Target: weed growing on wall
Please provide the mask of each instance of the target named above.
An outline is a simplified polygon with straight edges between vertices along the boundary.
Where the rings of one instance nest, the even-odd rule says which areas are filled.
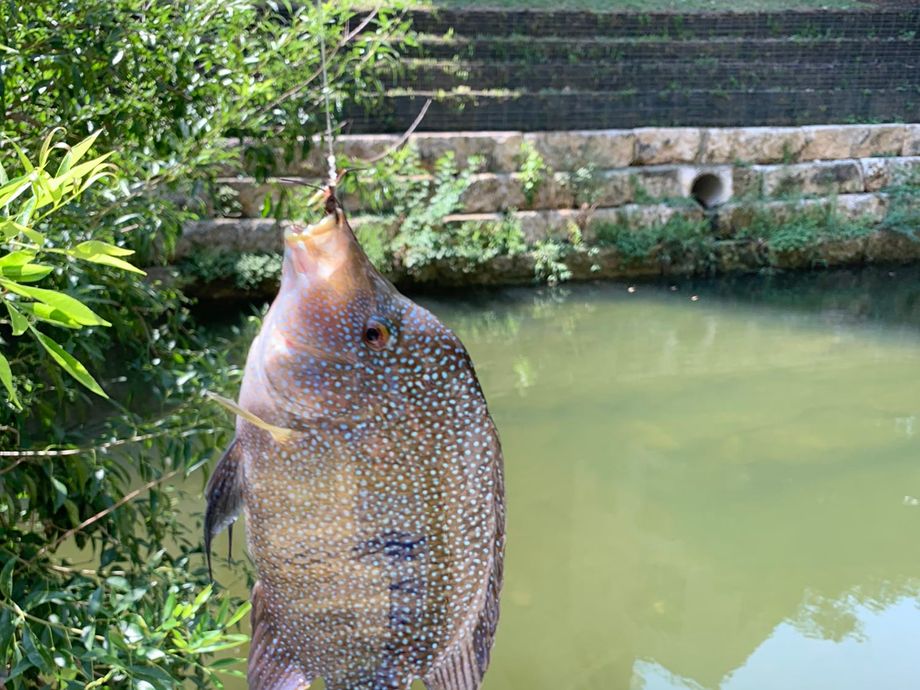
[[[522,142],[518,158],[519,169],[518,174],[527,207],[532,207],[538,192],[550,171],[539,151],[528,140]]]
[[[698,254],[710,251],[715,241],[711,234],[708,222],[702,219],[675,214],[665,221],[645,227],[636,227],[625,221],[619,222],[596,222],[591,226],[599,244],[615,247],[627,262],[634,262],[656,256],[660,261],[686,254]]]
[[[211,251],[199,251],[178,264],[181,274],[203,283],[226,282],[243,291],[255,291],[261,288],[277,284],[280,280],[283,257],[279,254],[257,253],[235,253]]]
[[[567,281],[573,276],[564,260],[569,251],[568,247],[557,240],[547,239],[536,243],[533,250],[535,277],[551,286]]]
[[[603,177],[602,173],[595,163],[587,163],[577,167],[572,171],[563,174],[562,185],[571,192],[575,208],[593,207],[599,202],[602,193]]]
[[[825,242],[857,238],[870,234],[877,226],[868,219],[847,217],[838,210],[836,199],[832,197],[823,203],[817,203],[784,213],[766,208],[759,208],[753,214],[749,223],[738,231],[738,239],[748,239],[763,243],[771,250],[779,253],[804,251],[816,253],[819,246]]]
[[[346,191],[358,195],[363,205],[379,218],[361,221],[356,232],[370,258],[383,271],[417,277],[430,265],[442,265],[461,272],[468,272],[499,256],[512,256],[525,250],[524,238],[519,224],[510,212],[495,222],[452,222],[449,216],[463,211],[463,199],[470,187],[472,177],[485,163],[481,158],[471,157],[463,168],[459,167],[454,152],[447,152],[434,161],[432,170],[425,169],[414,147],[403,147],[378,163],[366,175],[356,176],[346,183]]]
[[[886,215],[881,224],[881,228],[905,234],[913,239],[917,239],[917,234],[920,229],[920,171],[913,170],[900,174],[884,191],[886,195],[888,205]]]

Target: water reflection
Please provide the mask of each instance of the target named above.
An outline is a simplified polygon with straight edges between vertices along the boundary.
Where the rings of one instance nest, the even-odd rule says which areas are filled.
[[[920,665],[913,663],[920,636],[920,561],[915,550],[920,524],[920,442],[916,430],[920,407],[920,276],[882,272],[653,286],[578,286],[555,292],[516,290],[476,297],[420,299],[459,332],[471,351],[504,441],[507,466],[509,541],[503,616],[486,688],[592,688],[642,690],[665,688],[920,688]]]

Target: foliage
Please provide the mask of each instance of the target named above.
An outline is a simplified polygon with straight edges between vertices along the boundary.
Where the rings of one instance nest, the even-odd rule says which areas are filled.
[[[447,152],[436,160],[430,173],[423,167],[416,149],[410,146],[401,149],[386,157],[369,171],[369,175],[351,180],[346,190],[357,195],[364,207],[381,216],[380,220],[362,223],[356,231],[370,257],[382,270],[416,275],[432,264],[444,264],[461,271],[469,271],[499,256],[514,256],[525,249],[522,231],[511,213],[494,222],[449,222],[449,215],[463,211],[463,197],[470,186],[472,177],[482,165],[482,159],[472,156],[464,169],[459,169],[453,152]]]
[[[563,179],[563,185],[571,191],[575,208],[588,207],[596,205],[601,197],[603,180],[602,172],[593,162],[578,166],[575,170],[564,174]]]
[[[615,246],[627,261],[637,261],[654,257],[660,260],[667,260],[674,257],[691,253],[704,257],[711,249],[714,239],[711,235],[708,224],[705,220],[678,214],[673,215],[665,221],[653,224],[647,227],[635,227],[625,222],[617,223],[599,222],[592,225],[598,243]]]
[[[2,204],[0,342],[5,364],[0,369],[0,574],[0,681],[6,688],[179,687],[189,681],[204,688],[225,662],[203,664],[206,655],[243,640],[232,628],[245,611],[231,596],[211,596],[199,536],[174,484],[200,469],[226,441],[230,421],[222,411],[200,403],[203,389],[227,391],[239,381],[241,353],[220,340],[207,346],[181,292],[133,272],[124,257],[143,267],[168,258],[184,221],[200,210],[192,202],[219,172],[245,167],[262,176],[304,154],[323,124],[317,39],[323,34],[329,49],[330,96],[334,109],[375,90],[380,67],[391,63],[407,26],[392,2],[362,26],[353,3],[283,5],[241,0],[159,3],[136,0],[84,0],[78,3],[37,0],[3,3],[0,25],[0,115],[5,126],[0,161],[7,171],[24,164],[15,150],[39,151],[47,134],[62,125],[73,152],[89,142],[69,170],[47,163],[68,150],[51,148],[28,160],[30,181]],[[95,173],[72,170],[88,162],[119,168],[118,179],[90,185]],[[270,267],[247,258],[239,269],[250,280]],[[4,196],[13,188],[0,179]],[[104,389],[110,399],[91,395]]]
[[[658,12],[711,12],[721,6],[711,0],[422,0],[418,4],[440,7],[459,8],[476,8],[480,7],[533,10],[537,9],[568,10]],[[861,0],[740,0],[731,4],[731,11],[779,12],[793,10],[838,8],[843,9],[866,8],[870,4]]]
[[[544,159],[536,148],[526,139],[521,145],[519,156],[519,165],[518,174],[527,207],[533,206],[536,195],[543,184],[549,171]]]
[[[534,247],[533,253],[536,277],[552,286],[570,279],[573,274],[564,261],[568,249],[562,242],[552,239],[537,241]]]
[[[361,25],[353,3],[290,6],[239,0],[148,4],[140,0],[88,0],[76,4],[41,0],[31,3],[5,3],[0,55],[0,106],[7,138],[22,148],[37,150],[46,131],[75,122],[66,136],[71,143],[104,130],[87,155],[106,155],[121,171],[117,184],[89,189],[38,227],[51,244],[62,240],[67,246],[101,242],[137,253],[135,263],[145,266],[168,256],[184,223],[197,208],[185,200],[199,198],[220,169],[234,168],[242,159],[260,174],[301,155],[323,123],[320,106],[318,38],[322,31],[328,47],[333,106],[339,108],[362,92],[373,92],[380,68],[393,62],[394,50],[407,28],[393,2]],[[91,371],[111,360],[111,345],[143,377],[167,386],[171,375],[163,366],[163,345],[188,335],[189,316],[183,296],[174,289],[108,271],[97,265],[83,265],[47,277],[72,293],[91,295],[93,310],[112,326],[104,339],[88,341],[75,333],[62,333],[59,343],[68,353],[83,352],[80,361]],[[68,425],[54,412],[65,402],[76,403],[80,394],[70,382],[43,375],[20,383],[20,400],[46,434],[63,441]],[[43,371],[41,349],[16,346],[9,353],[24,371]],[[24,431],[7,407],[0,409],[0,423]],[[15,152],[0,148],[0,157],[5,163]]]
[[[111,159],[123,172],[119,194],[106,200],[88,194],[73,213],[79,216],[86,206],[110,208],[107,223],[131,213],[129,242],[144,263],[164,258],[176,241],[183,220],[196,208],[185,208],[177,199],[193,198],[222,167],[233,169],[243,161],[253,173],[264,177],[307,151],[323,125],[318,42],[322,33],[329,48],[330,101],[337,110],[356,99],[378,91],[380,73],[394,62],[395,48],[407,33],[397,3],[387,3],[361,31],[355,2],[325,3],[320,10],[312,3],[291,4],[248,0],[214,0],[149,3],[139,0],[84,0],[79,3],[39,0],[29,3],[7,3],[0,63],[3,80],[0,103],[7,136],[24,148],[33,148],[43,133],[57,126],[68,127],[76,138],[104,129],[107,141],[117,145]]]
[[[216,673],[233,672],[224,664],[204,663],[210,653],[240,645],[245,637],[232,629],[245,611],[240,602],[226,596],[216,599],[208,585],[197,529],[190,536],[187,509],[178,509],[183,493],[172,485],[197,471],[227,440],[225,415],[201,403],[197,392],[203,388],[224,389],[239,381],[239,369],[228,362],[241,356],[218,337],[210,350],[190,349],[174,342],[164,366],[174,377],[168,389],[157,391],[165,410],[154,415],[132,413],[125,409],[111,421],[93,424],[98,441],[80,448],[71,443],[45,444],[33,450],[0,450],[4,464],[0,476],[0,668],[6,669],[6,688],[60,687],[65,688],[102,687],[172,688],[185,678],[204,688]],[[140,375],[130,390],[118,389],[119,398],[129,401],[136,396],[149,404],[151,391]]]
[[[839,212],[835,198],[831,197],[824,203],[803,206],[789,213],[779,214],[766,208],[756,210],[750,221],[739,234],[740,238],[753,239],[764,243],[774,252],[816,251],[819,245],[829,241],[849,239],[866,235],[875,230],[875,225],[866,219],[855,219],[847,217]]]
[[[884,190],[887,198],[887,212],[880,226],[883,229],[899,232],[917,240],[917,234],[920,229],[920,171],[912,170],[900,175]]]
[[[213,591],[204,585],[203,568],[191,566],[190,555],[200,547],[188,541],[172,507],[176,496],[164,484],[201,466],[205,445],[191,440],[215,423],[196,411],[193,418],[175,408],[154,423],[145,423],[126,411],[116,424],[123,432],[85,450],[63,447],[0,451],[5,464],[0,471],[0,675],[6,688],[55,687],[108,687],[127,682],[138,688],[173,687],[185,677],[202,685],[223,667],[201,664],[204,655],[238,646],[246,636],[230,631],[247,609],[225,596],[217,610],[206,606]],[[85,161],[96,135],[72,147],[54,146],[50,135],[34,161],[17,148],[22,173],[8,180],[7,168],[0,168],[0,231],[5,247],[0,248],[0,300],[4,302],[3,337],[33,336],[35,344],[11,349],[5,341],[0,370],[8,409],[44,410],[34,393],[41,382],[28,366],[39,351],[90,390],[103,397],[106,393],[79,360],[46,331],[53,326],[70,334],[69,345],[91,346],[112,323],[86,305],[106,302],[75,277],[85,263],[118,274],[142,273],[123,259],[132,252],[101,240],[75,241],[73,234],[38,231],[36,227],[54,229],[53,217],[97,182],[114,174],[107,154]],[[225,377],[228,365],[210,353],[173,351],[173,360],[207,380],[209,371]],[[153,449],[155,440],[164,462],[137,463],[130,446],[141,441]],[[19,415],[17,427],[6,425],[1,429],[17,442],[43,424],[27,426]],[[73,567],[76,555],[98,561],[98,567]],[[61,383],[55,367],[43,367],[52,388]],[[181,545],[179,554],[169,554],[163,545],[168,539]],[[50,415],[48,424],[63,424],[67,418]],[[148,503],[131,501],[148,490]],[[175,380],[178,390],[189,380]],[[58,156],[55,174],[48,172]],[[19,399],[22,389],[33,396]],[[131,491],[134,482],[146,482]]]
[[[77,244],[56,246],[32,226],[41,224],[58,210],[75,200],[96,182],[112,174],[112,166],[106,163],[108,153],[88,161],[83,160],[97,135],[92,135],[64,153],[53,176],[48,170],[51,163],[53,134],[45,138],[37,161],[31,161],[23,151],[17,149],[23,173],[11,179],[0,164],[0,234],[10,249],[0,249],[0,299],[4,303],[6,317],[0,318],[0,323],[8,323],[12,337],[31,336],[54,362],[90,391],[106,398],[105,393],[83,364],[46,332],[43,324],[79,331],[87,328],[112,326],[80,300],[64,291],[36,286],[53,272],[67,274],[67,261],[87,261],[137,273],[144,273],[121,258],[134,252],[99,240],[84,241]],[[0,376],[11,405],[18,410],[22,409],[13,379],[14,373],[6,356],[0,351]],[[64,265],[51,263],[57,258],[64,259]]]
[[[280,254],[257,253],[235,253],[212,251],[200,251],[179,264],[181,274],[207,283],[218,281],[228,281],[241,290],[256,290],[266,284],[277,284],[280,280],[282,265],[282,258]]]

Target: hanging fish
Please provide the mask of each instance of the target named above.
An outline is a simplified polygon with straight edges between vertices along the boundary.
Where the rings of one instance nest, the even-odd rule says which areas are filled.
[[[281,287],[249,352],[238,404],[224,401],[238,415],[235,438],[217,466],[206,490],[205,544],[210,562],[211,539],[245,510],[249,550],[259,576],[252,592],[252,639],[247,673],[251,690],[300,690],[321,677],[329,690],[405,689],[419,677],[430,690],[476,690],[487,668],[498,617],[504,545],[503,465],[499,440],[470,359],[460,340],[430,313],[402,295],[368,262],[332,193],[327,193],[324,218],[313,226],[287,232]]]

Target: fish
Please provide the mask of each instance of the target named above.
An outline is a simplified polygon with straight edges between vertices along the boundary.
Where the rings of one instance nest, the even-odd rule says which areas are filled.
[[[489,664],[498,621],[505,546],[504,454],[472,361],[460,339],[430,312],[403,295],[369,262],[331,189],[326,194],[319,223],[287,229],[280,289],[251,345],[237,402],[221,401],[237,415],[234,438],[216,466],[206,487],[205,544],[209,568],[213,538],[244,514],[248,551],[259,576],[253,587],[248,679],[251,690],[302,690],[321,677],[329,690],[403,690],[420,678],[429,690],[477,690]]]

